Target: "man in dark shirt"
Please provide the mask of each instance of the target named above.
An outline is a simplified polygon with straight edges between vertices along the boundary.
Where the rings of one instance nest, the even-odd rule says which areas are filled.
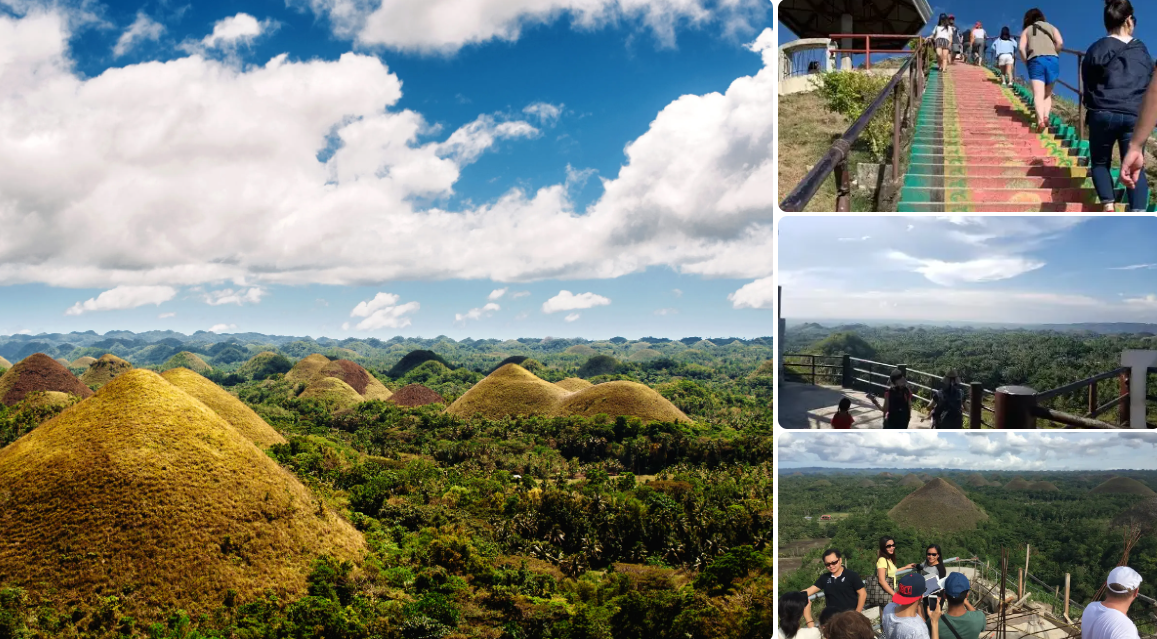
[[[815,583],[805,591],[809,597],[821,591],[825,592],[826,608],[840,612],[853,610],[862,613],[866,598],[865,586],[861,578],[853,571],[843,565],[841,553],[836,549],[828,549],[821,558],[828,572],[818,578]],[[810,605],[804,609],[806,620],[811,622]]]

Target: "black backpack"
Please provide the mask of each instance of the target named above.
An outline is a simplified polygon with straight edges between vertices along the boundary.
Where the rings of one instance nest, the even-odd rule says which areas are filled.
[[[941,390],[934,417],[938,428],[949,429],[959,429],[963,427],[963,395],[960,385],[952,384]]]

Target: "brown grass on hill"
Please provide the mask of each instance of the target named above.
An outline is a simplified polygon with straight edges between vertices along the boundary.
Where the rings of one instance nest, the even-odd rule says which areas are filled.
[[[78,396],[56,391],[36,391],[26,394],[20,405],[21,407],[30,408],[35,407],[68,405],[80,399]]]
[[[589,417],[599,414],[606,414],[613,417],[622,416],[633,416],[648,421],[677,422],[689,422],[693,421],[667,399],[646,385],[634,382],[620,380],[602,383],[566,396],[555,410],[556,415],[575,415]]]
[[[1114,477],[1091,490],[1090,494],[1130,494],[1147,496],[1148,497],[1157,496],[1157,493],[1141,482],[1132,478],[1124,477]]]
[[[328,403],[339,409],[351,407],[365,400],[359,393],[348,384],[340,379],[332,377],[314,378],[298,398],[303,399],[313,399]]]
[[[656,350],[648,348],[644,348],[632,352],[628,359],[631,361],[638,362],[648,361],[654,359],[660,358],[664,355]]]
[[[404,387],[391,395],[388,401],[395,403],[402,406],[414,407],[437,403],[444,403],[445,401],[441,395],[429,388],[420,384],[411,384]]]
[[[889,472],[885,471],[880,473],[879,472],[878,476],[884,478],[893,478],[896,476],[895,475]]]
[[[8,360],[1,356],[0,357],[0,368],[7,369],[12,367],[12,364]]]
[[[517,415],[551,415],[562,398],[568,395],[567,391],[538,377],[516,364],[507,364],[493,372],[472,387],[447,408],[445,412],[463,417],[470,417],[477,414],[493,419]]]
[[[1030,483],[1029,490],[1045,492],[1060,492],[1060,489],[1052,483],[1047,481],[1036,481]]]
[[[902,478],[900,482],[900,486],[913,487],[917,487],[922,486],[926,483],[914,474],[909,473]]]
[[[88,356],[83,356],[71,362],[69,366],[71,368],[86,368],[90,366],[98,360],[94,357]]]
[[[105,354],[94,363],[90,367],[79,379],[95,391],[119,375],[133,368],[132,364],[112,354]]]
[[[319,354],[312,354],[297,362],[291,370],[285,375],[285,379],[292,382],[307,382],[322,368],[329,364],[330,360],[326,356]]]
[[[582,378],[574,377],[570,377],[554,383],[556,385],[570,392],[577,392],[593,386],[595,385]]]
[[[865,488],[871,488],[876,486],[876,483],[870,479],[866,478],[857,483],[858,487]]]
[[[596,350],[590,346],[583,344],[579,344],[567,348],[564,352],[568,354],[574,354],[586,356],[588,357],[597,354]]]
[[[363,367],[349,360],[334,360],[323,367],[314,375],[311,382],[328,376],[342,380],[351,387],[366,400],[388,400],[392,394],[385,386]]]
[[[907,496],[889,512],[889,516],[900,526],[942,532],[954,532],[975,529],[979,522],[987,520],[988,516],[959,489],[943,479],[935,478]]]
[[[211,366],[196,354],[188,351],[183,351],[174,355],[167,360],[163,366],[164,371],[177,368],[185,368],[202,375],[212,370]]]
[[[1031,483],[1019,477],[1017,477],[1004,485],[1004,488],[1008,490],[1029,490]]]
[[[60,357],[61,358],[55,358],[55,361],[60,364],[64,367],[68,368],[72,365],[68,359]]]
[[[22,400],[27,393],[37,391],[57,391],[75,395],[85,398],[93,396],[93,392],[66,368],[45,354],[38,353],[29,356],[7,370],[0,378],[0,403],[11,406]]]
[[[766,360],[754,371],[749,376],[750,378],[767,377],[773,376],[775,368],[775,364],[773,360]]]
[[[141,623],[157,621],[180,607],[194,615],[217,608],[231,588],[241,601],[252,601],[268,589],[284,600],[304,594],[312,560],[323,553],[356,560],[365,546],[358,531],[319,503],[304,486],[211,409],[149,370],[137,369],[120,375],[95,394],[0,451],[0,484],[6,487],[7,501],[0,514],[0,580],[82,610],[98,607],[109,594],[129,592],[118,614],[135,617]]]
[[[833,142],[840,137],[851,124],[844,116],[829,110],[823,98],[816,92],[783,96],[779,98],[778,134],[779,153],[778,170],[779,200],[783,199],[823,156]],[[834,177],[828,176],[805,210],[810,211],[835,211],[836,195]],[[852,147],[853,166],[862,161],[873,161],[866,151],[862,141]],[[861,210],[862,206],[854,206],[852,210]]]
[[[984,477],[977,473],[973,473],[967,477],[966,482],[968,485],[976,487],[981,487],[988,486],[989,482],[983,478]]]
[[[208,406],[251,441],[263,449],[277,443],[286,443],[286,439],[275,430],[251,409],[237,398],[213,382],[187,368],[176,368],[165,371],[161,376],[167,381]]]

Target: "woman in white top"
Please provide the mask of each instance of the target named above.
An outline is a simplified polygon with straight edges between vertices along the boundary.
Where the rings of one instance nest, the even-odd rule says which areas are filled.
[[[947,14],[942,13],[929,39],[932,43],[935,49],[938,61],[938,71],[942,72],[947,68],[952,44],[953,33],[948,18]]]
[[[794,591],[781,594],[778,605],[778,620],[776,634],[776,639],[821,639],[821,634],[813,621],[808,621],[807,628],[800,628],[800,622],[809,603],[807,593],[800,591]]]

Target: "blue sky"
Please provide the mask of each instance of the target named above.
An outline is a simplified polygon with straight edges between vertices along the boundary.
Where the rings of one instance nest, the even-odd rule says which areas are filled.
[[[976,470],[997,470],[1003,472],[1045,470],[1102,470],[1117,469],[1150,470],[1157,468],[1157,437],[1148,432],[1130,433],[1004,432],[995,434],[975,433],[899,432],[825,433],[817,432],[781,431],[777,439],[778,453],[777,468],[824,467],[846,469],[869,468],[930,468]]]
[[[792,319],[838,319],[1034,323],[1120,322],[1157,322],[1157,216],[1061,217],[1035,216],[939,217],[867,216],[854,217],[786,216],[779,221],[779,271],[783,294],[783,316]]]
[[[765,0],[476,0],[463,12],[450,0],[235,2],[0,2],[0,181],[0,283],[0,332],[171,328],[187,332],[219,326],[270,333],[345,335],[449,335],[454,337],[764,335],[771,333],[772,118],[771,5]],[[579,296],[551,313],[542,306],[563,291]],[[488,299],[493,290],[530,292],[529,296]],[[368,316],[351,315],[360,303],[376,299]]]

